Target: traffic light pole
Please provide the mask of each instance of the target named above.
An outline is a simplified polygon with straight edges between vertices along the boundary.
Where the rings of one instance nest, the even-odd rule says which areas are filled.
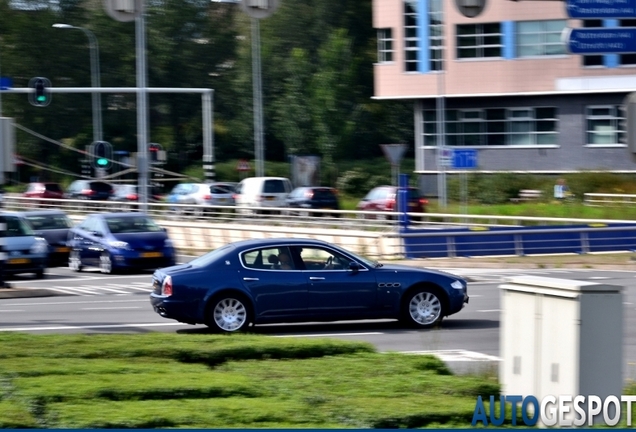
[[[214,178],[214,159],[213,114],[213,98],[214,90],[202,88],[144,88],[143,93],[150,93],[163,94],[167,93],[180,94],[201,94],[202,104],[203,165],[204,169],[210,172],[207,177]],[[47,89],[51,93],[69,94],[88,93],[123,94],[139,93],[140,88],[134,87],[102,87],[98,88],[76,87],[51,87]],[[25,94],[30,97],[35,93],[35,88],[25,87],[23,88],[13,88],[5,90],[0,90],[0,95],[7,94]],[[144,154],[147,154],[148,145],[144,145]],[[146,174],[146,191],[148,179]],[[146,200],[144,206],[148,205]],[[146,164],[148,163],[146,156]]]

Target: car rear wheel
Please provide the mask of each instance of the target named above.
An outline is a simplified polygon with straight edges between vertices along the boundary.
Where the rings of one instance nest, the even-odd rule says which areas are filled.
[[[109,252],[104,251],[100,256],[99,268],[100,268],[101,273],[108,274],[109,274],[113,273],[113,269],[112,260]]]
[[[249,305],[243,297],[236,294],[229,294],[219,296],[211,301],[206,318],[206,325],[215,331],[228,333],[233,332],[243,331],[249,326],[251,319],[251,310]]]
[[[445,315],[445,304],[436,290],[428,288],[420,288],[409,293],[404,300],[402,314],[402,320],[410,326],[418,328],[429,328],[441,323]]]
[[[69,269],[76,272],[80,272],[81,271],[83,267],[81,261],[80,255],[78,250],[71,250],[69,254],[69,258],[68,263]]]

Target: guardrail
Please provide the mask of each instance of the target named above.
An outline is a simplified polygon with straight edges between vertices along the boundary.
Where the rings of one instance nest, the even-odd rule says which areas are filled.
[[[251,214],[237,214],[234,207],[219,206],[206,208],[199,215],[188,211],[193,206],[162,203],[149,203],[147,212],[167,229],[178,249],[196,251],[207,251],[233,241],[252,238],[291,237],[311,237],[339,244],[355,252],[375,258],[398,257],[444,257],[498,255],[523,255],[553,253],[586,253],[604,251],[636,251],[636,221],[600,220],[508,216],[408,213],[413,222],[407,228],[398,226],[397,213],[321,210],[304,210],[302,216],[287,208],[271,208],[269,213],[261,214],[258,208]],[[56,208],[65,211],[76,220],[81,220],[87,213],[129,211],[138,206],[109,201],[59,200],[30,199],[21,197],[10,197],[4,201],[4,209],[22,211],[32,209]],[[320,217],[310,216],[320,212]]]
[[[636,194],[616,194],[594,193],[584,193],[584,204],[592,206],[622,205],[636,205]]]

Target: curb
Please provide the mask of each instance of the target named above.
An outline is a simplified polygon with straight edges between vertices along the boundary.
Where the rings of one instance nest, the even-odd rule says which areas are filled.
[[[23,298],[51,297],[56,296],[62,296],[67,294],[60,293],[51,290],[36,288],[31,289],[29,288],[0,288],[0,299]]]

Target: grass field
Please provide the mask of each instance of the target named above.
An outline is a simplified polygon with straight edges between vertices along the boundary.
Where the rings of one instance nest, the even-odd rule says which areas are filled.
[[[495,379],[487,376],[454,377],[442,362],[434,357],[378,353],[369,344],[324,339],[320,340],[279,339],[255,335],[181,335],[156,333],[141,335],[38,335],[8,334],[0,335],[0,428],[395,428],[413,428],[430,426],[469,427],[477,395],[498,395],[499,387]]]

